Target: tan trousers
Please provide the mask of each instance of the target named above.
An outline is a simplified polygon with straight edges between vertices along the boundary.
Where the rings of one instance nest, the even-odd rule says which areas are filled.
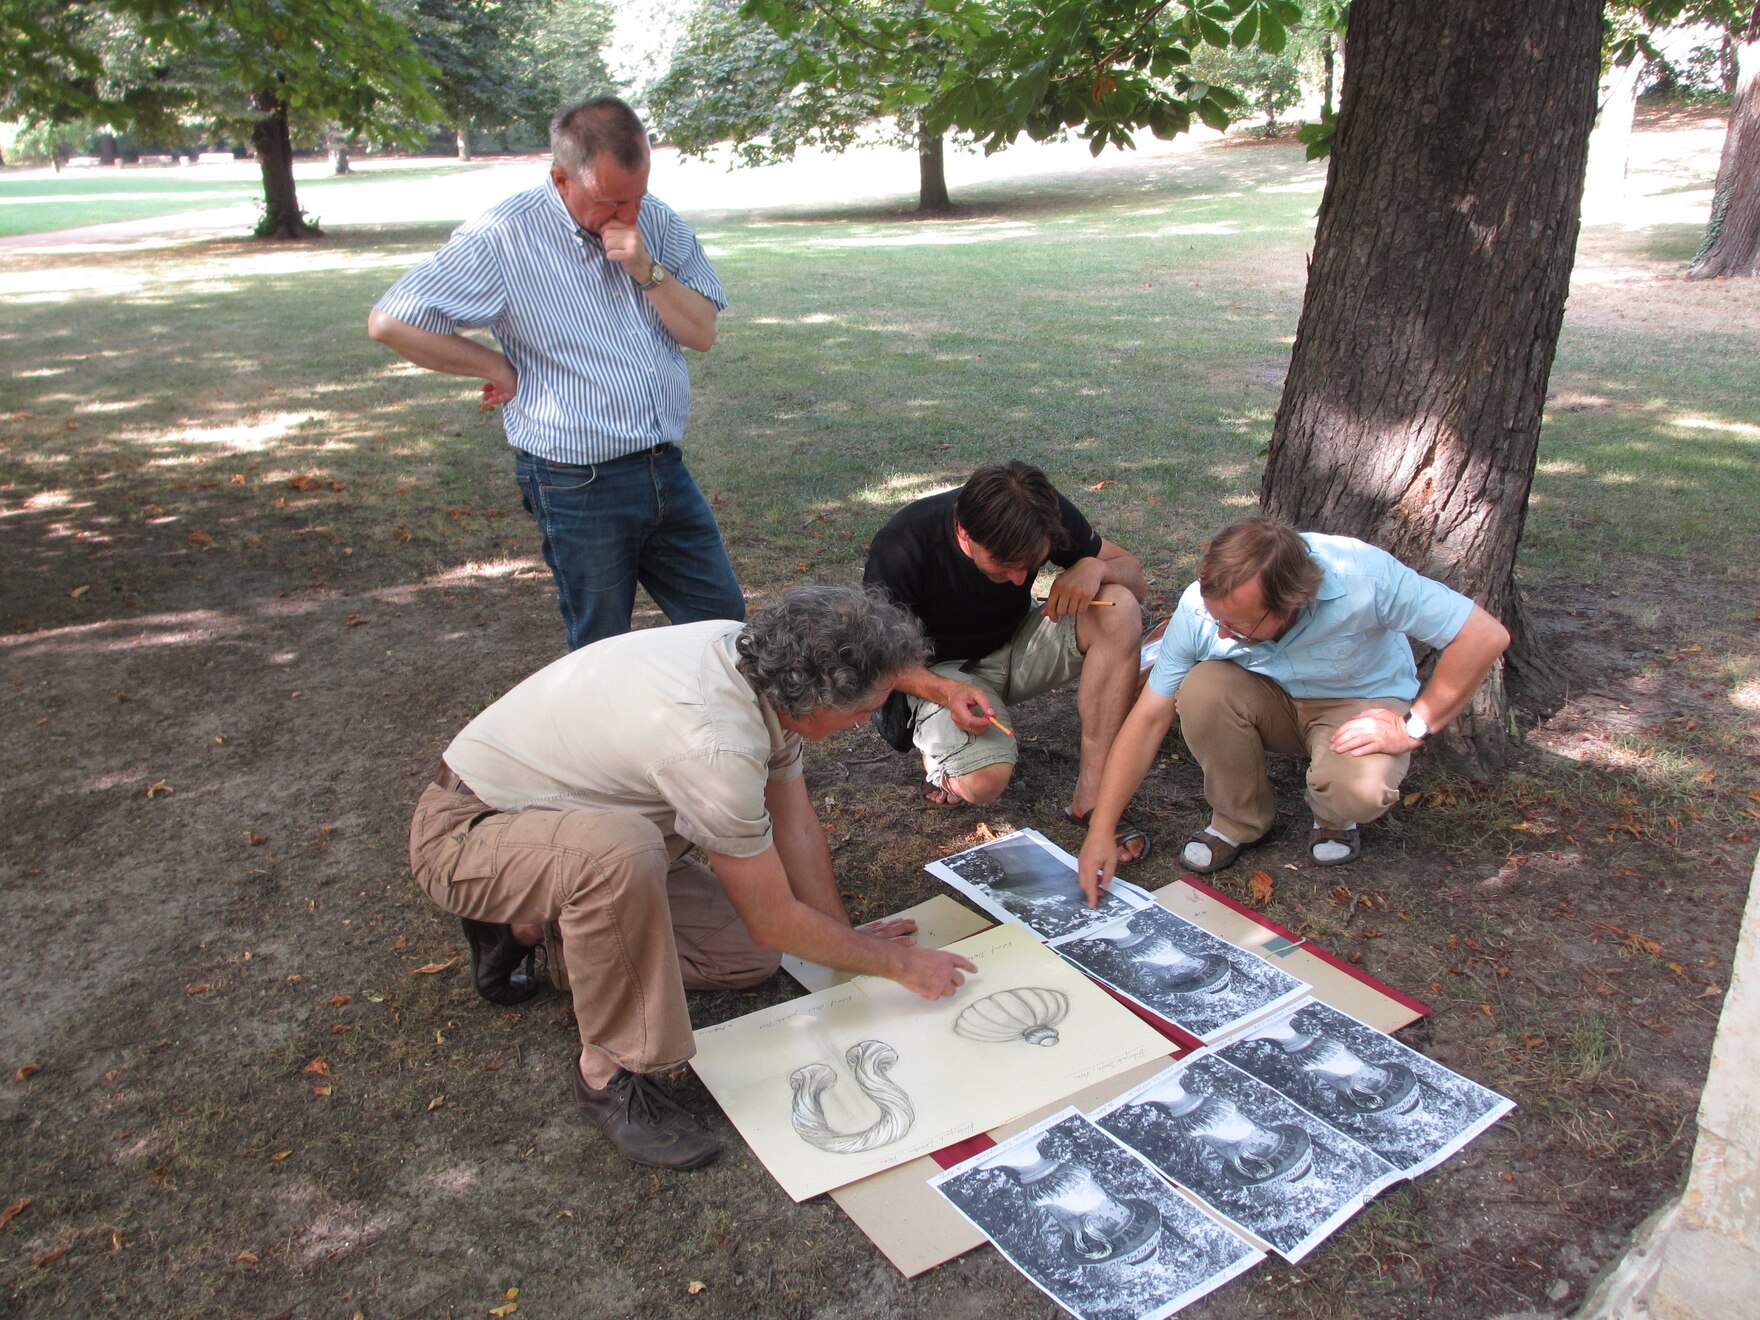
[[[576,1020],[583,1044],[599,1047],[630,1072],[655,1072],[677,1065],[695,1053],[684,991],[750,987],[774,974],[781,954],[756,946],[713,873],[695,862],[670,863],[659,829],[637,813],[547,809],[500,814],[467,792],[427,786],[410,825],[410,867],[418,884],[443,911],[493,923],[559,924]]]
[[[1267,751],[1309,757],[1306,798],[1316,818],[1334,825],[1369,822],[1380,817],[1399,800],[1399,786],[1410,765],[1410,755],[1372,754],[1360,757],[1333,753],[1328,746],[1336,728],[1364,710],[1383,707],[1404,715],[1411,703],[1395,698],[1295,700],[1277,684],[1228,661],[1206,661],[1188,671],[1176,692],[1176,706],[1184,740],[1204,773],[1204,795],[1213,812],[1213,828],[1242,844],[1255,841],[1265,834],[1274,820],[1274,802],[1264,760]]]

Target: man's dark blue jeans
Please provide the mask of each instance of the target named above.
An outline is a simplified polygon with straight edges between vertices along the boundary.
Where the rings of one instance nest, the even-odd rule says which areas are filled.
[[[744,599],[712,512],[674,445],[664,445],[595,466],[556,463],[516,450],[516,474],[526,508],[535,516],[542,534],[543,555],[555,578],[570,651],[629,629],[637,585],[642,585],[673,624],[719,619],[744,620]]]

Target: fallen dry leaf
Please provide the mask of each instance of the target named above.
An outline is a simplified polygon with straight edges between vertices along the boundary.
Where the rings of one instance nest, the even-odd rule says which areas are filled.
[[[1086,487],[1091,491],[1099,491],[1105,488],[1115,486],[1119,484],[1116,480],[1110,479],[1104,479]]]
[[[565,1209],[557,1212],[555,1217],[558,1219],[572,1220],[574,1217],[573,1212]]]
[[[147,798],[151,799],[162,794],[170,795],[176,791],[166,781],[161,779],[153,782],[146,791]]]
[[[312,1095],[322,1098],[327,1098],[333,1095],[333,1087],[327,1085],[323,1086],[316,1086],[312,1088]]]
[[[352,996],[345,993],[339,993],[330,997],[329,1002],[330,1006],[338,1008],[352,1001]]]
[[[63,1257],[71,1245],[70,1241],[61,1244],[57,1247],[33,1259],[32,1263],[34,1267],[42,1268],[54,1263]]]
[[[1490,1005],[1485,1003],[1481,1003],[1478,1008],[1484,1015],[1494,1023],[1496,1022],[1495,1015]]]
[[[519,1309],[517,1303],[510,1302],[489,1309],[488,1314],[493,1317],[505,1317],[516,1313]]]
[[[31,1203],[31,1198],[25,1197],[0,1211],[0,1226],[3,1226],[24,1211]]]
[[[22,1065],[15,1070],[14,1076],[16,1081],[23,1082],[28,1080],[37,1073],[41,1071],[41,1065],[33,1062]]]
[[[292,1153],[291,1149],[284,1149],[269,1155],[270,1161],[285,1161]]]
[[[241,1263],[254,1264],[259,1262],[259,1257],[255,1254],[247,1250],[239,1252],[235,1257],[235,1263]]]
[[[250,830],[247,835],[249,845],[253,847],[262,846],[268,841],[266,836],[259,835],[254,830]]]
[[[423,975],[440,973],[449,970],[458,963],[457,955],[443,963],[428,963],[414,970],[412,974]]]
[[[687,1293],[693,1296],[697,1295],[706,1290],[707,1285],[700,1281],[693,1280],[687,1286]]]
[[[444,1105],[446,1101],[446,1096],[443,1094],[435,1096],[426,1107],[427,1111],[430,1112]]]
[[[520,1290],[516,1285],[509,1288],[503,1293],[503,1301],[510,1301],[517,1300],[520,1294]]]
[[[124,1235],[122,1229],[113,1229],[111,1236],[111,1245],[113,1251],[120,1251],[124,1245]]]
[[[190,985],[186,989],[186,994],[193,996],[207,993],[211,991],[212,987],[211,982],[203,982]]]
[[[331,1070],[324,1056],[315,1056],[303,1069],[303,1072],[326,1076],[331,1076]]]
[[[1269,873],[1261,870],[1253,872],[1249,881],[1250,896],[1255,903],[1262,906],[1271,903],[1275,892],[1275,881]]]
[[[89,584],[72,589],[69,593],[70,598],[77,600],[83,597],[90,589]]]
[[[192,547],[205,551],[213,545],[214,541],[212,536],[203,529],[195,529],[188,534],[187,541]]]

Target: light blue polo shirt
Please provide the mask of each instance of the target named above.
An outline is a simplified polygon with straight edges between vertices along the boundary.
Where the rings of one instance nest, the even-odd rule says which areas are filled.
[[[1420,575],[1381,549],[1351,538],[1305,533],[1301,536],[1323,573],[1316,601],[1303,609],[1281,639],[1246,644],[1222,638],[1217,624],[1206,613],[1196,581],[1185,590],[1168,626],[1147,686],[1160,695],[1173,697],[1189,668],[1205,660],[1226,660],[1274,681],[1296,700],[1388,697],[1411,700],[1420,688],[1409,638],[1431,647],[1444,647],[1457,636],[1475,604],[1470,598]]]

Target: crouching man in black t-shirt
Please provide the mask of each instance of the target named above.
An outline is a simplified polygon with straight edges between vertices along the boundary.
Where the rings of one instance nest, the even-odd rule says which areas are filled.
[[[882,588],[923,622],[933,650],[929,666],[898,675],[893,696],[875,721],[899,751],[913,747],[922,755],[930,802],[985,804],[996,799],[1009,782],[1018,754],[1006,703],[1024,701],[1080,677],[1078,708],[1081,726],[1080,768],[1067,814],[1082,824],[1094,805],[1108,752],[1131,704],[1139,668],[1142,599],[1147,587],[1137,558],[1101,536],[1038,469],[1019,461],[978,469],[961,490],[925,497],[901,509],[876,536],[869,550],[863,581]],[[1150,841],[1141,831],[1125,825],[1118,833],[1120,863],[1146,856]],[[1042,605],[1032,600],[1032,583],[1047,561],[1061,569]]]

